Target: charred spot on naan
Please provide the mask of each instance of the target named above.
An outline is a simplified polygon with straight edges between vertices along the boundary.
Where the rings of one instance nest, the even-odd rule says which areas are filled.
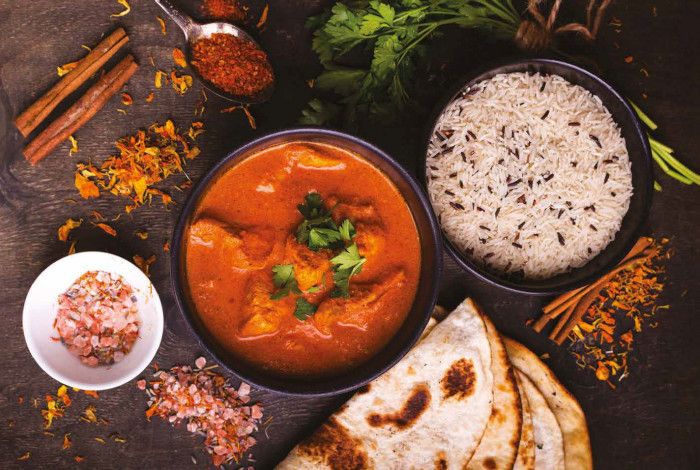
[[[489,457],[483,460],[482,464],[484,469],[492,470],[497,468],[497,464],[494,458]]]
[[[361,439],[355,437],[341,424],[335,418],[331,418],[321,426],[315,433],[298,445],[298,452],[316,464],[324,464],[332,469],[340,469],[359,470],[372,468],[368,456]]]
[[[435,464],[435,470],[447,470],[448,466],[448,465],[445,453],[441,451],[436,455]]]
[[[460,400],[465,399],[473,393],[476,379],[472,361],[464,358],[461,358],[453,363],[443,377],[440,382],[443,393],[443,399],[447,399],[454,398]]]
[[[415,386],[410,393],[408,398],[400,410],[392,413],[381,414],[379,413],[371,413],[366,417],[367,423],[374,427],[389,425],[395,426],[399,429],[405,429],[412,426],[429,406],[431,397],[428,385],[423,383]]]

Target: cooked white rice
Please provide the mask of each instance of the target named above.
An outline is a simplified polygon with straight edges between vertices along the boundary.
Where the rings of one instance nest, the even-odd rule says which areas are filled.
[[[558,76],[520,73],[498,75],[467,90],[448,106],[437,122],[428,151],[426,171],[430,198],[446,235],[455,246],[476,262],[494,272],[520,275],[530,279],[544,279],[586,264],[613,240],[628,209],[632,191],[631,166],[624,138],[609,112],[598,97]]]

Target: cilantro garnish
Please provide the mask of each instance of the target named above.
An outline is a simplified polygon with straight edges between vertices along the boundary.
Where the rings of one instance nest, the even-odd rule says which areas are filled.
[[[273,284],[279,289],[269,297],[273,300],[278,300],[287,296],[291,293],[297,294],[301,294],[301,293],[294,275],[294,264],[289,264],[287,265],[276,265],[272,267],[273,275]]]
[[[294,313],[294,316],[301,321],[304,321],[316,312],[318,307],[312,304],[302,297],[298,297],[296,301],[296,305]]]
[[[344,219],[339,227],[331,217],[332,209],[327,209],[320,194],[311,191],[304,199],[304,203],[297,206],[300,213],[304,216],[304,221],[296,228],[296,238],[299,243],[306,245],[315,252],[320,249],[341,250],[330,260],[333,267],[333,279],[335,287],[330,293],[331,297],[349,297],[349,283],[351,277],[360,273],[367,259],[361,256],[355,243],[345,246],[347,242],[352,242],[356,234],[355,227],[349,219]],[[294,275],[294,264],[273,266],[273,281],[278,290],[271,295],[272,300],[277,300],[292,294],[300,295],[308,293],[314,293],[321,290],[321,286],[317,285],[313,286],[304,292],[301,291]],[[314,314],[318,307],[310,303],[303,296],[296,299],[295,317],[302,321]]]
[[[353,243],[342,251],[340,254],[331,259],[331,262],[334,266],[334,272],[333,276],[335,287],[331,293],[331,297],[349,297],[349,281],[351,277],[360,273],[367,259],[360,255],[357,245]]]

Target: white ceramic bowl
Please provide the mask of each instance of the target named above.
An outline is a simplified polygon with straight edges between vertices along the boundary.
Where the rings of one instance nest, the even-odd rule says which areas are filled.
[[[26,343],[34,359],[45,372],[63,384],[85,390],[104,390],[119,386],[133,379],[147,367],[154,357],[161,342],[164,321],[162,307],[158,294],[149,279],[137,266],[118,256],[102,252],[82,252],[62,258],[50,265],[39,275],[30,288],[24,303],[23,316],[23,327]],[[122,361],[109,366],[92,367],[85,365],[62,344],[51,339],[59,336],[53,325],[57,310],[57,297],[64,292],[85,272],[96,270],[119,274],[134,290],[138,300],[140,321],[139,335],[131,350]]]

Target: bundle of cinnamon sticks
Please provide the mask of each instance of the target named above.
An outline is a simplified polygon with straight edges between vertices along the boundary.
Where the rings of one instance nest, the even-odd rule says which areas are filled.
[[[108,72],[103,74],[79,99],[34,138],[22,151],[29,164],[35,165],[54,150],[62,142],[87,122],[122,88],[139,67],[132,55],[128,55]],[[26,138],[52,113],[61,102],[80,87],[128,42],[128,37],[123,28],[118,28],[104,39],[82,59],[78,63],[74,70],[67,74],[38,100],[30,106],[15,119],[15,125]]]
[[[543,314],[533,325],[534,331],[541,332],[549,322],[558,319],[557,323],[549,334],[549,338],[561,346],[576,325],[580,322],[591,305],[612,278],[621,271],[633,268],[658,254],[658,249],[651,238],[641,237],[632,249],[615,268],[591,284],[568,292],[559,296],[543,308]]]

